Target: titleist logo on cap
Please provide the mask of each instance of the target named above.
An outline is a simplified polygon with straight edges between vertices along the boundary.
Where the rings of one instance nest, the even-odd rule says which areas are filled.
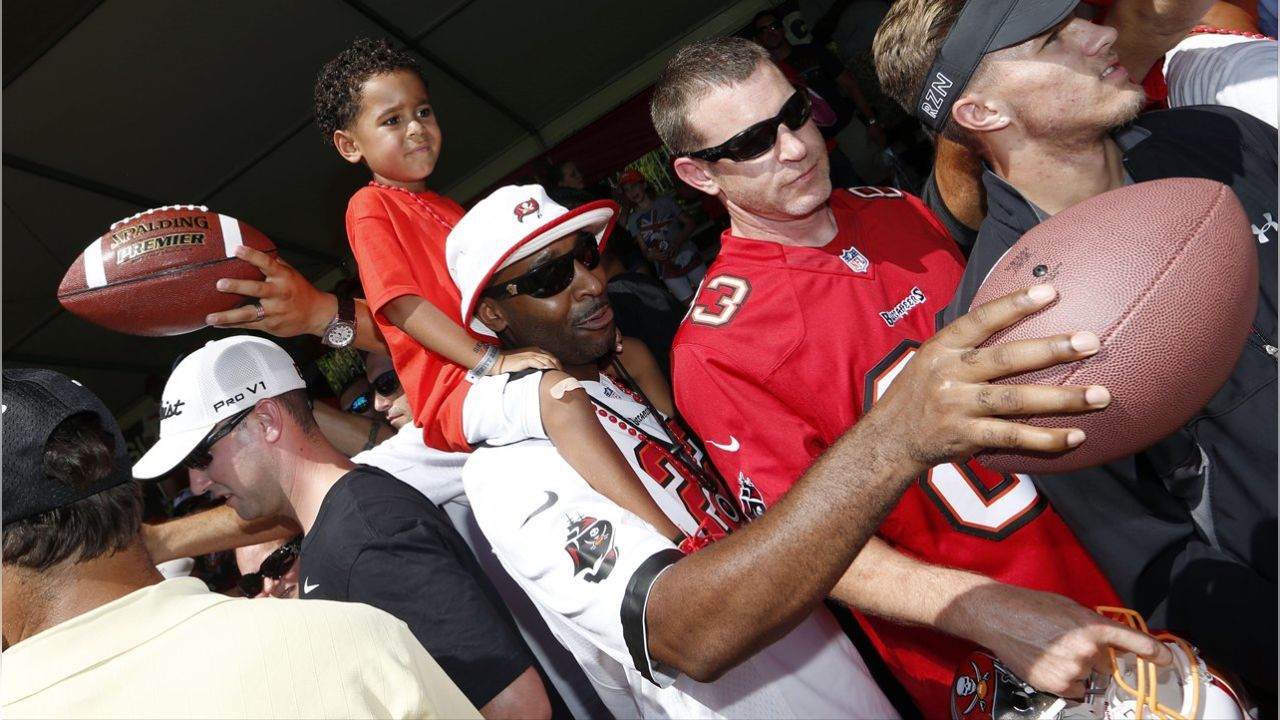
[[[934,80],[929,86],[926,91],[924,100],[921,105],[921,110],[931,118],[936,118],[940,108],[946,100],[953,83],[948,77],[941,72],[937,72]]]

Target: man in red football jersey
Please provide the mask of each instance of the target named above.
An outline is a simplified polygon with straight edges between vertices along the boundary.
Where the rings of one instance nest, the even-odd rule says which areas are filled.
[[[684,182],[723,201],[732,219],[721,248],[676,339],[672,362],[677,407],[706,443],[716,465],[756,515],[777,502],[820,454],[866,413],[936,328],[935,319],[952,295],[964,267],[956,245],[919,200],[890,187],[831,191],[820,134],[809,118],[807,95],[794,89],[760,46],[734,37],[692,44],[677,52],[657,83],[651,108],[655,127],[673,153],[675,170]],[[1081,696],[1092,669],[1106,669],[1108,643],[1141,653],[1148,639],[1123,631],[1091,610],[1116,598],[1096,565],[1025,475],[1000,475],[971,461],[933,467],[912,486],[833,591],[832,596],[850,605],[893,671],[928,718],[944,715],[955,666],[976,645],[988,647],[1034,687],[1069,696]]]

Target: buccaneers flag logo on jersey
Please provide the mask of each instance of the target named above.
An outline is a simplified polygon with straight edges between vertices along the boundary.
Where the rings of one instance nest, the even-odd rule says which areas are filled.
[[[612,525],[608,520],[600,520],[590,517],[581,517],[569,521],[568,542],[564,548],[574,562],[574,576],[584,573],[583,579],[590,582],[599,582],[608,577],[617,560],[617,550],[614,546],[614,539]]]

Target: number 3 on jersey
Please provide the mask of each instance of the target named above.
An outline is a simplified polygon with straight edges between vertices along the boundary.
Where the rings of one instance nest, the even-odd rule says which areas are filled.
[[[935,466],[925,473],[920,480],[920,486],[957,531],[993,540],[1002,540],[1039,514],[1048,505],[1028,476],[1020,474],[999,474],[971,460],[963,464],[950,464]],[[865,397],[871,402],[878,400],[915,354],[917,343],[905,340],[866,376]]]
[[[709,280],[699,291],[699,296],[704,291],[717,291],[713,306],[703,303],[695,304],[690,310],[689,321],[694,324],[712,327],[720,327],[728,324],[749,295],[751,290],[750,283],[744,278],[726,275],[720,275]]]

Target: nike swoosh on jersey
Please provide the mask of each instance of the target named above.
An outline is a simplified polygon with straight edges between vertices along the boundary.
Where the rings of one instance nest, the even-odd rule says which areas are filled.
[[[309,578],[305,579],[304,578],[303,591],[304,594],[309,593],[319,587],[319,583],[313,584],[309,584]]]
[[[726,452],[737,452],[740,447],[739,441],[731,434],[729,444],[722,444],[708,440],[708,444],[712,445]]]
[[[558,494],[551,491],[544,491],[548,497],[546,502],[531,513],[522,524],[521,527],[528,523],[533,517],[553,506],[558,500]]]

